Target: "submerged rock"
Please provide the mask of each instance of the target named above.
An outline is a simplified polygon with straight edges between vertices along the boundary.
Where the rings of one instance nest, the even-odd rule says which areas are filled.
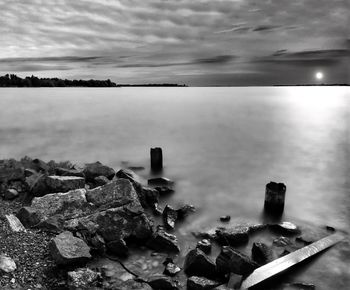
[[[300,229],[294,224],[290,222],[281,222],[283,223],[275,224],[270,225],[270,228],[273,230],[282,234],[296,234],[300,233]]]
[[[160,196],[166,195],[169,194],[174,193],[174,191],[171,187],[167,186],[156,186],[155,189],[159,192]]]
[[[272,259],[272,252],[270,248],[265,244],[263,243],[256,242],[253,244],[252,251],[252,256],[253,260],[259,264],[259,265],[263,265],[271,261]]]
[[[174,182],[171,180],[167,178],[163,177],[159,177],[157,178],[153,178],[148,180],[148,185],[159,186],[170,186],[174,185]]]
[[[196,247],[204,252],[204,253],[209,254],[211,251],[211,247],[212,247],[211,243],[208,239],[204,239],[200,241],[198,241],[198,242],[196,246]]]
[[[220,244],[225,245],[236,245],[240,244],[247,243],[249,239],[249,227],[245,226],[236,226],[238,227],[228,228],[218,228],[216,231],[217,240]]]
[[[173,280],[169,277],[164,275],[158,274],[159,275],[154,275],[149,278],[148,280],[148,284],[155,290],[176,290],[180,289],[177,282]]]
[[[158,227],[156,231],[148,242],[147,245],[148,247],[159,252],[176,252],[174,253],[180,252],[180,247],[179,249],[178,241],[175,235],[170,234],[165,231],[160,227]]]
[[[224,246],[221,252],[217,258],[216,263],[218,271],[222,274],[233,273],[241,275],[245,275],[249,274],[257,268],[258,264],[253,261],[246,255],[228,246]]]
[[[220,283],[216,281],[211,280],[206,278],[195,276],[191,276],[193,277],[188,278],[187,283],[187,289],[190,290],[208,290],[213,289],[218,286],[220,285]]]
[[[52,256],[54,260],[57,264],[64,265],[72,264],[76,263],[85,262],[89,260],[91,256],[89,252],[90,250],[86,243],[82,240],[73,236],[71,232],[66,231],[58,235],[52,239],[49,245],[49,249]]]
[[[84,169],[83,172],[87,181],[93,182],[96,177],[100,176],[104,176],[108,178],[110,180],[115,176],[115,172],[114,169],[105,165],[104,165],[98,161],[94,163],[90,163],[86,164]]]
[[[215,263],[203,252],[199,249],[197,248],[195,249],[190,251],[186,256],[186,257],[184,265],[184,272],[189,276],[196,276],[210,278],[216,278],[217,274],[216,267]]]
[[[11,258],[5,255],[0,254],[0,272],[10,273],[16,270],[17,268],[15,261]]]

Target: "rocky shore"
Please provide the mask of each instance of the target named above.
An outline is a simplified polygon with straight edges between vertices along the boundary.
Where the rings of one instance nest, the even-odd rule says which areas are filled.
[[[229,224],[230,216],[217,217],[222,221],[222,226],[193,233],[197,240],[189,249],[182,249],[178,240],[172,231],[179,226],[179,222],[195,211],[194,205],[186,205],[176,208],[169,204],[161,208],[158,203],[166,194],[174,192],[174,182],[166,177],[151,178],[146,182],[130,169],[115,170],[98,162],[79,165],[68,162],[47,162],[26,157],[18,161],[13,159],[0,161],[0,289],[174,289],[226,289],[239,288],[240,281],[258,267],[304,246],[336,230],[330,227],[311,232],[289,222],[273,224]],[[248,246],[252,236],[262,232],[275,236],[272,243],[254,242],[249,250],[250,254],[240,250],[242,246]],[[141,268],[135,266],[131,249],[138,249],[141,253],[151,251],[150,256],[142,261]],[[314,289],[315,285],[302,283],[302,286],[288,285],[289,289]],[[148,264],[164,269],[158,273],[147,273]],[[213,245],[221,250],[214,260],[211,254]],[[178,256],[186,257],[183,262]]]

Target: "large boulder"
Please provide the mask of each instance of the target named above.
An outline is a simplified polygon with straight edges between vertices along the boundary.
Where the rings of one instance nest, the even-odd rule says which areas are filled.
[[[85,187],[85,180],[83,177],[71,176],[59,176],[55,175],[53,176],[49,176],[46,178],[46,182],[48,189],[50,193],[59,192],[65,192],[76,189],[83,188]]]
[[[216,267],[215,263],[203,252],[199,249],[197,248],[193,250],[192,250],[187,254],[184,265],[184,272],[189,276],[196,276],[210,278],[217,278],[217,274]]]
[[[65,265],[78,263],[82,263],[88,261],[91,257],[90,253],[90,249],[84,241],[76,237],[74,237],[72,233],[68,231],[65,231],[52,239],[49,245],[49,249],[52,256],[55,262],[60,265]]]
[[[104,176],[108,178],[110,180],[115,176],[115,172],[114,169],[105,165],[104,165],[98,161],[94,163],[90,163],[86,164],[84,169],[83,172],[85,175],[87,181],[89,181],[93,182],[96,177],[100,176]]]
[[[259,265],[253,261],[246,255],[228,246],[223,246],[221,252],[216,260],[217,269],[219,273],[224,275],[228,273],[233,273],[241,275],[247,275],[254,271]]]

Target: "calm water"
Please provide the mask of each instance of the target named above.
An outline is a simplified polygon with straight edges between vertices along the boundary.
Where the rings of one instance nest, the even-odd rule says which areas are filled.
[[[176,192],[167,202],[174,205],[186,202],[197,206],[198,212],[182,227],[182,231],[190,231],[206,225],[214,224],[220,215],[229,214],[235,219],[258,221],[264,219],[262,212],[265,184],[271,180],[284,182],[287,186],[284,220],[300,220],[322,225],[326,224],[349,230],[350,210],[350,158],[346,151],[350,148],[349,128],[350,100],[346,95],[350,93],[347,88],[333,87],[281,87],[277,88],[179,88],[57,89],[0,89],[0,135],[1,145],[0,158],[29,156],[41,158],[45,160],[100,161],[118,169],[124,160],[147,168],[139,173],[147,178],[149,174],[149,147],[162,146],[165,162],[164,175],[176,180]]]

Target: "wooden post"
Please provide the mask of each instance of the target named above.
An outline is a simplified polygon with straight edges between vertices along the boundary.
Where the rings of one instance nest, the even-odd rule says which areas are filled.
[[[282,183],[271,182],[266,185],[265,197],[265,201],[264,205],[265,211],[270,212],[268,213],[279,215],[277,214],[282,214],[282,213],[284,209],[285,197],[286,189],[286,185]]]
[[[151,170],[156,172],[157,171],[161,171],[163,168],[163,162],[162,149],[158,147],[154,148],[152,148],[150,149],[151,163]]]

